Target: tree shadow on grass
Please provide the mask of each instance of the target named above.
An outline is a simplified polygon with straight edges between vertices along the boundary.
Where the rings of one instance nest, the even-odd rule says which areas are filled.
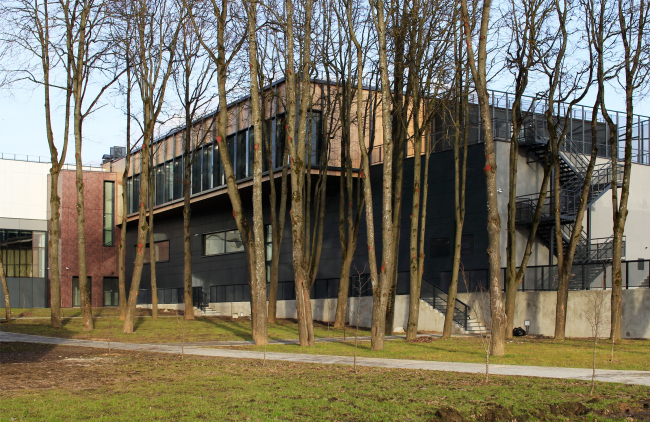
[[[41,360],[50,353],[57,346],[52,344],[41,344],[17,342],[2,342],[0,345],[0,364],[19,363],[28,363],[37,362]]]
[[[237,323],[233,320],[230,320],[221,318],[209,317],[196,317],[194,321],[212,325],[221,329],[229,332],[238,337],[237,340],[252,340],[252,331],[240,328],[235,325]]]

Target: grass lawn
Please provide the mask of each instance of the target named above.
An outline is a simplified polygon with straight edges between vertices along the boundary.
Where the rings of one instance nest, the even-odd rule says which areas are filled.
[[[181,341],[184,322],[183,317],[164,317],[154,320],[150,317],[141,316],[134,319],[134,334],[122,334],[123,323],[116,317],[94,319],[95,329],[90,332],[82,332],[82,318],[69,318],[62,321],[63,329],[55,329],[51,327],[49,319],[17,319],[9,323],[0,324],[0,330],[9,332],[76,339],[97,340],[105,341],[110,337],[111,341],[142,343],[173,343]],[[252,340],[250,320],[248,318],[234,319],[227,317],[197,317],[194,321],[187,321],[185,328],[185,342],[212,341]],[[278,320],[277,324],[268,324],[269,339],[298,339],[298,326],[293,320]],[[315,337],[332,337],[343,336],[343,330],[336,330],[320,323],[314,322]],[[114,308],[98,308],[96,312],[105,316],[107,311],[119,316],[119,311]],[[68,309],[64,311],[66,316],[74,311]],[[161,317],[167,313],[160,312]],[[348,328],[348,336],[352,330]],[[76,312],[81,313],[77,308]],[[368,330],[363,333],[368,334]]]
[[[573,339],[562,341],[526,337],[516,339],[512,342],[506,343],[506,355],[502,357],[491,357],[490,362],[496,364],[591,368],[593,356],[593,340]],[[370,342],[358,342],[357,356],[368,357],[422,360],[485,363],[485,353],[479,337],[454,337],[450,339],[434,338],[421,338],[416,342],[407,342],[403,340],[386,341],[384,351],[370,351]],[[597,353],[597,369],[650,370],[650,340],[623,340],[615,345],[614,363],[610,362],[611,343],[599,341]],[[344,343],[317,343],[315,347],[304,348],[294,345],[268,345],[267,351],[279,352],[350,356],[354,355],[354,342]],[[243,346],[246,350],[264,350],[260,347]]]
[[[154,420],[288,420],[292,421],[313,420],[379,421],[390,420],[470,421],[539,420],[546,421],[603,420],[637,420],[650,416],[650,387],[597,383],[595,396],[589,396],[589,382],[516,377],[492,376],[489,383],[483,383],[483,375],[380,368],[359,368],[356,373],[348,366],[272,362],[187,356],[183,360],[177,355],[119,351],[106,355],[106,351],[86,348],[18,343],[0,343],[0,421],[48,420],[52,421],[83,420],[127,421]]]

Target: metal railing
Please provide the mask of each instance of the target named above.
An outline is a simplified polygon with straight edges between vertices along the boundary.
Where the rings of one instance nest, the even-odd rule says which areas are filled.
[[[444,315],[446,314],[448,295],[441,289],[432,282],[423,277],[421,287],[420,298]],[[470,311],[470,306],[455,298],[453,320],[465,330],[467,330]]]
[[[51,164],[51,158],[33,155],[6,153],[0,153],[0,159],[16,161],[22,161],[27,162],[47,164]],[[110,171],[99,166],[87,165],[83,165],[82,168],[83,171],[89,171],[108,172]],[[76,170],[76,164],[63,164],[62,170]]]

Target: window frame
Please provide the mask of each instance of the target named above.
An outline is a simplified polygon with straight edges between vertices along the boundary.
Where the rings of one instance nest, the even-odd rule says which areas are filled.
[[[115,182],[111,181],[103,180],[103,208],[102,231],[102,242],[103,246],[108,247],[115,247],[115,201],[116,197],[115,192]],[[111,220],[110,225],[110,229],[105,228],[105,221],[107,216],[107,212],[106,189],[107,185],[111,185],[110,191],[112,196],[111,203],[110,218]],[[111,239],[108,244],[106,240],[106,235],[107,231],[111,233]]]
[[[231,229],[229,230],[224,230],[205,233],[201,234],[202,242],[202,257],[211,257],[229,255],[234,254],[245,253],[245,248],[242,241],[242,250],[236,251],[232,251],[228,252],[226,246],[227,242],[225,234],[233,232],[237,232],[241,241],[241,234],[238,229]],[[207,254],[206,251],[206,240],[208,236],[213,235],[220,234],[222,233],[224,234],[223,247],[223,253]]]

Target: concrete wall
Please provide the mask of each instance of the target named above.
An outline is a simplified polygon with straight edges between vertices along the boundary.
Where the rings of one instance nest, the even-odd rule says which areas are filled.
[[[529,333],[547,336],[554,336],[557,292],[553,291],[545,292],[518,292],[517,296],[514,323],[514,327],[523,327],[526,320],[530,321]],[[593,295],[604,294],[603,311],[604,321],[602,336],[609,337],[611,290],[590,290],[586,291],[570,291],[568,299],[566,337],[592,337],[591,327],[586,317],[585,312],[593,314]],[[650,289],[630,289],[623,291],[622,303],[623,307],[622,336],[626,338],[650,338]],[[490,321],[488,295],[479,293],[459,293],[457,298],[471,307],[475,317],[488,327]]]
[[[628,214],[625,227],[626,245],[626,253],[625,257],[627,260],[650,259],[650,230],[647,223],[650,219],[650,196],[648,195],[650,183],[650,166],[645,165],[633,164],[630,182],[630,195],[628,201]],[[612,206],[612,193],[610,189],[591,207],[591,222],[592,238],[610,237],[613,233]],[[619,188],[619,200],[621,190]]]
[[[372,301],[372,296],[357,298],[349,298],[346,322],[351,325],[358,325],[364,327],[371,327]],[[433,308],[424,301],[420,301],[420,306],[418,331],[442,332],[444,321],[444,315]],[[311,299],[314,320],[334,322],[337,299]],[[209,306],[224,316],[250,316],[250,302],[230,302],[228,303],[210,303]],[[396,301],[394,325],[397,332],[400,328],[407,329],[408,317],[409,295],[396,295]],[[298,318],[294,300],[277,301],[277,318]],[[460,332],[459,328],[454,325],[454,332]],[[150,307],[149,304],[142,307]]]

